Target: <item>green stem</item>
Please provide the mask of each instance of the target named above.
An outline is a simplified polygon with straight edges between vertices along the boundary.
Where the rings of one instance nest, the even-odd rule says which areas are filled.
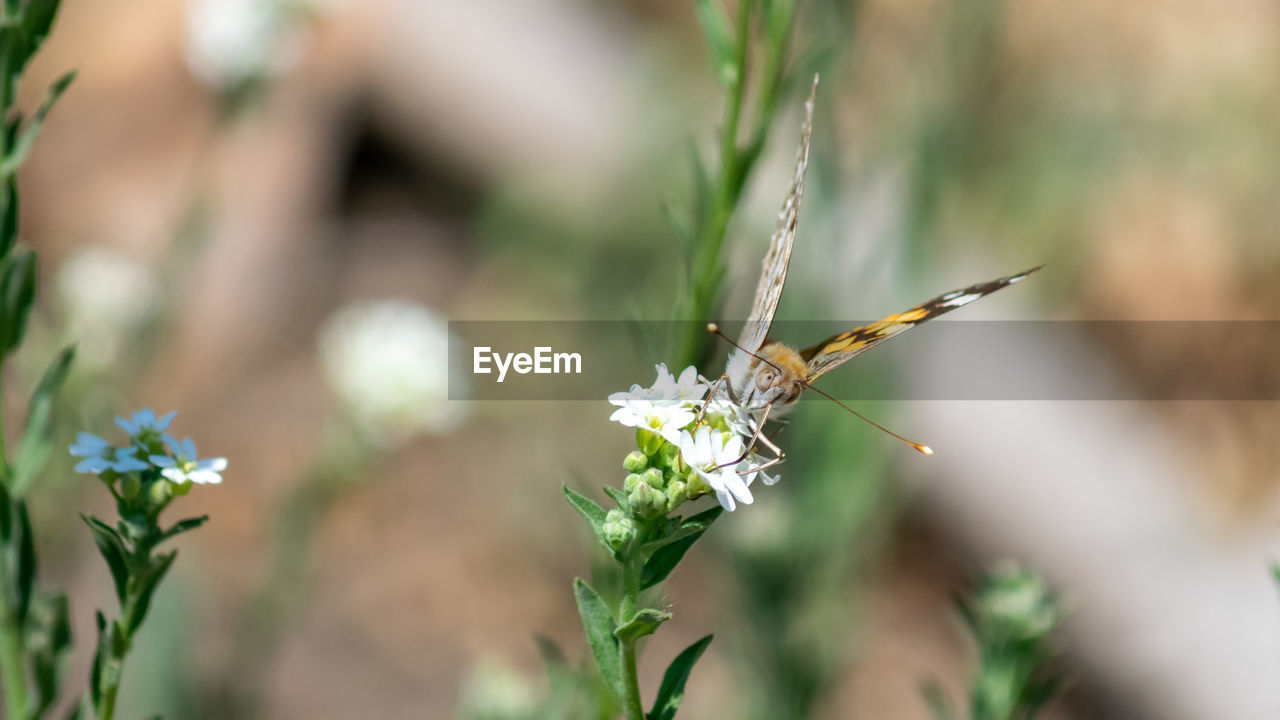
[[[124,662],[131,649],[133,632],[129,629],[136,625],[142,591],[138,580],[140,569],[150,568],[153,562],[151,554],[156,541],[148,539],[139,540],[133,555],[130,577],[126,584],[126,594],[117,626],[122,634],[119,639],[108,650],[108,655],[99,667],[98,678],[94,679],[100,691],[99,699],[94,709],[97,720],[113,720],[119,688],[122,681]],[[153,538],[159,529],[154,528]]]
[[[626,720],[644,720],[644,712],[639,687],[635,640],[622,641],[624,693],[624,709]],[[622,624],[635,615],[640,592],[640,579],[642,568],[642,563],[638,552],[633,552],[623,565],[623,591],[618,613],[618,623]]]
[[[17,720],[25,717],[28,703],[28,692],[25,668],[26,651],[23,631],[14,614],[7,606],[3,609],[4,620],[0,633],[0,675],[2,679],[8,719]]]
[[[701,365],[706,345],[706,332],[699,323],[709,319],[718,292],[720,255],[729,222],[736,207],[741,184],[738,180],[740,156],[738,145],[739,126],[745,97],[751,2],[741,2],[737,14],[737,44],[734,61],[735,75],[726,100],[720,138],[721,169],[709,214],[698,239],[697,252],[691,267],[693,282],[693,301],[688,318],[695,321],[688,328],[683,347],[684,364]]]
[[[18,720],[25,717],[28,704],[28,689],[26,673],[27,655],[25,632],[14,608],[10,606],[10,592],[0,592],[0,682],[2,680],[8,720]],[[9,481],[9,467],[5,450],[3,423],[3,401],[0,395],[0,481],[7,486]],[[0,551],[0,577],[11,577],[7,566],[9,558],[8,552]],[[0,511],[13,516],[13,505],[20,501],[6,494],[5,507],[0,507]]]

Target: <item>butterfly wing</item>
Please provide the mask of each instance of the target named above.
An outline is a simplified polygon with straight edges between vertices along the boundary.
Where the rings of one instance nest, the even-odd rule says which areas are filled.
[[[784,284],[794,241],[804,188],[811,137],[814,103],[818,81],[816,74],[811,91],[805,106],[805,119],[803,124],[795,174],[792,185],[779,213],[777,225],[771,239],[769,248],[764,258],[762,272],[756,291],[751,313],[739,339],[739,346],[752,353],[757,352],[763,345],[776,312]]]
[[[855,356],[915,326],[965,305],[1019,281],[1040,269],[1040,265],[1024,272],[946,293],[901,313],[891,315],[879,321],[838,334],[802,351],[801,356],[806,362],[806,381],[812,381]]]

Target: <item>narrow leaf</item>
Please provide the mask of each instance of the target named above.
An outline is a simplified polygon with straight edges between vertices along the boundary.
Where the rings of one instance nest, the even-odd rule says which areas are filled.
[[[940,685],[935,681],[929,681],[922,686],[921,691],[924,700],[934,720],[956,720],[957,716]]]
[[[117,597],[123,604],[129,574],[127,564],[127,552],[122,541],[116,531],[93,516],[81,515],[82,519],[88,524],[94,538],[95,542],[108,565],[116,590]]]
[[[534,637],[538,650],[539,654],[549,671],[567,667],[568,661],[566,656],[563,651],[555,641],[544,635],[539,634]]]
[[[17,605],[14,611],[20,624],[26,621],[34,590],[36,574],[36,561],[34,539],[29,516],[25,502],[17,501],[14,505],[17,532],[16,547],[11,548],[16,552],[16,565],[10,564],[16,573],[14,590],[17,594]]]
[[[19,208],[15,181],[11,178],[6,181],[0,181],[0,259],[5,258],[16,242],[19,217]]]
[[[575,596],[586,634],[589,647],[604,683],[616,702],[621,703],[623,695],[623,680],[621,650],[619,642],[614,636],[615,624],[612,614],[596,591],[579,577],[574,583]]]
[[[637,639],[654,633],[658,627],[673,616],[669,613],[654,609],[641,609],[633,617],[615,630],[614,635],[622,642],[626,643],[633,642]]]
[[[69,71],[58,78],[50,87],[44,101],[19,135],[9,154],[0,164],[0,178],[6,179],[14,175],[24,161],[41,129],[43,122],[55,103],[75,78],[77,72]]]
[[[27,5],[23,14],[21,26],[22,32],[25,37],[25,61],[37,52],[47,36],[58,11],[60,4],[59,0],[31,0]]]
[[[629,511],[629,503],[625,494],[621,489],[613,486],[604,486],[603,491],[612,498],[623,511]]]
[[[169,539],[178,535],[198,528],[205,524],[209,518],[208,514],[200,517],[185,519],[178,522],[168,529],[163,532],[160,539],[161,541]]]
[[[0,360],[18,346],[24,334],[30,310],[34,299],[36,266],[36,255],[29,251],[21,251],[7,255],[0,266]]]
[[[25,431],[19,446],[13,470],[14,474],[12,490],[15,496],[21,497],[29,488],[46,464],[52,451],[54,438],[53,410],[57,393],[65,382],[75,355],[75,346],[69,346],[61,352],[46,371],[38,385],[28,406]]]
[[[138,598],[131,618],[122,619],[128,621],[128,630],[130,634],[136,632],[145,619],[154,593],[176,558],[177,552],[173,551],[157,556],[156,560],[138,580],[141,586]]]
[[[721,7],[712,0],[695,0],[695,11],[703,30],[709,51],[713,70],[720,86],[725,89],[732,87],[736,79],[735,59],[736,42],[730,29],[729,21]]]
[[[647,559],[643,567],[641,577],[641,589],[647,589],[663,581],[677,565],[691,546],[698,540],[715,519],[724,511],[718,506],[688,518],[682,527],[698,527],[696,531],[659,548]]]
[[[576,492],[566,485],[561,487],[567,501],[588,521],[594,534],[604,545],[603,526],[607,513],[603,508],[587,497]]]
[[[664,674],[655,702],[647,720],[670,720],[675,717],[677,711],[683,700],[686,683],[693,667],[712,640],[713,635],[707,635],[684,650],[674,659]]]

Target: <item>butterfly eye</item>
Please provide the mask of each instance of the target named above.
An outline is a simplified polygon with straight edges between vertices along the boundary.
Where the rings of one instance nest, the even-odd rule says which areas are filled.
[[[766,367],[757,374],[757,385],[760,390],[766,390],[774,384],[776,373],[772,368]]]

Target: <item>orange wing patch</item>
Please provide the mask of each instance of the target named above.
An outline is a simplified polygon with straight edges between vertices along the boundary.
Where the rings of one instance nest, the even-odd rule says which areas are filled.
[[[900,313],[890,315],[879,321],[838,334],[802,351],[801,356],[806,362],[806,381],[810,382],[855,356],[915,326],[965,305],[1019,281],[1040,269],[1039,266],[1021,273],[946,293],[915,307]]]

